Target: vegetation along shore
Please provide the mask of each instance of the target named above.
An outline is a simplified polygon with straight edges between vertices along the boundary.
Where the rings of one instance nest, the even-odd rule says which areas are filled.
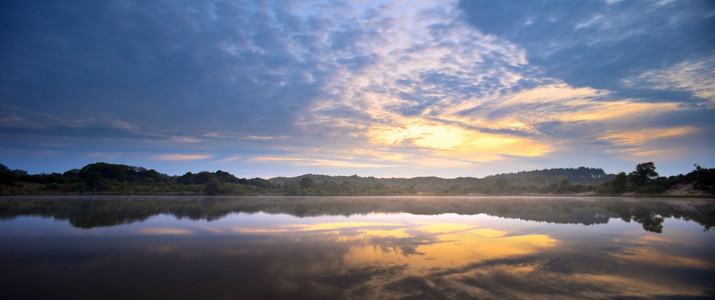
[[[0,195],[47,195],[70,194],[143,195],[296,195],[315,196],[412,195],[556,195],[588,195],[709,196],[715,195],[715,168],[705,168],[696,164],[695,169],[687,174],[667,177],[658,176],[654,162],[640,163],[631,173],[607,174],[600,168],[561,168],[527,171],[494,175],[482,178],[464,177],[449,179],[434,177],[396,178],[383,178],[352,176],[334,176],[307,174],[295,177],[277,177],[269,179],[255,178],[240,178],[224,171],[191,173],[170,176],[151,169],[127,165],[98,162],[62,173],[40,174],[30,174],[22,170],[12,170],[0,164]]]

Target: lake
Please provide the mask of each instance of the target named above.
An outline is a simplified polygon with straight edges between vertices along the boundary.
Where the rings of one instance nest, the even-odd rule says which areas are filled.
[[[454,299],[477,298],[485,299],[684,298],[715,298],[715,233],[710,230],[715,224],[715,202],[711,199],[678,199],[545,197],[122,197],[65,196],[61,197],[0,197],[0,299],[370,299],[415,298]]]

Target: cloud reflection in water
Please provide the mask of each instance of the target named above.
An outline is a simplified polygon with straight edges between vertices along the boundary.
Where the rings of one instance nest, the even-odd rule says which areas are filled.
[[[715,277],[715,236],[708,230],[712,225],[712,203],[701,201],[599,199],[463,198],[312,198],[108,199],[51,200],[52,199],[2,199],[7,218],[0,222],[0,277],[9,279],[0,283],[0,298],[52,298],[78,294],[97,295],[111,289],[117,292],[104,298],[124,299],[137,297],[136,291],[150,299],[247,298],[371,299],[390,298],[510,298],[547,299],[695,297],[712,298],[715,294],[710,280]],[[108,220],[105,213],[111,206],[116,212]],[[33,235],[19,234],[32,229]],[[55,220],[35,216],[53,216]]]

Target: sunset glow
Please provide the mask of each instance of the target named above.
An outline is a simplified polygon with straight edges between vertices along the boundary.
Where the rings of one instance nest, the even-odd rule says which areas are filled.
[[[241,177],[295,176],[305,174],[415,177],[419,176],[474,177],[533,169],[588,166],[616,173],[644,161],[656,161],[663,176],[687,172],[695,162],[707,167],[715,165],[715,39],[715,7],[708,1],[534,1],[506,4],[499,1],[334,1],[308,0],[236,2],[207,0],[190,2],[142,1],[34,4],[23,1],[3,4],[0,10],[0,65],[0,163],[32,173],[62,172],[99,161],[147,167],[172,176],[190,172],[223,170]]]

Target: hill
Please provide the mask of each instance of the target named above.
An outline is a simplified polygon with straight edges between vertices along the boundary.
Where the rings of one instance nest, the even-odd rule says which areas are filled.
[[[543,186],[553,184],[558,184],[561,180],[565,179],[572,183],[588,185],[599,184],[610,180],[616,175],[610,174],[606,174],[603,169],[597,168],[577,167],[579,168],[557,168],[537,170],[500,174],[488,176],[483,179],[488,180],[494,180],[500,178],[504,178],[517,185],[532,185]]]
[[[271,183],[281,185],[308,178],[318,183],[335,183],[340,184],[348,182],[360,185],[371,185],[380,184],[390,188],[401,189],[417,193],[441,194],[489,193],[497,189],[505,189],[505,183],[498,179],[507,180],[506,185],[523,191],[530,188],[532,193],[538,193],[542,189],[561,184],[564,179],[570,184],[585,185],[597,185],[612,179],[615,175],[609,175],[599,168],[592,168],[581,167],[577,168],[566,168],[548,169],[499,174],[485,177],[481,179],[472,177],[462,177],[450,179],[434,177],[396,178],[383,178],[351,176],[335,176],[308,174],[295,177],[279,177],[268,179]]]

